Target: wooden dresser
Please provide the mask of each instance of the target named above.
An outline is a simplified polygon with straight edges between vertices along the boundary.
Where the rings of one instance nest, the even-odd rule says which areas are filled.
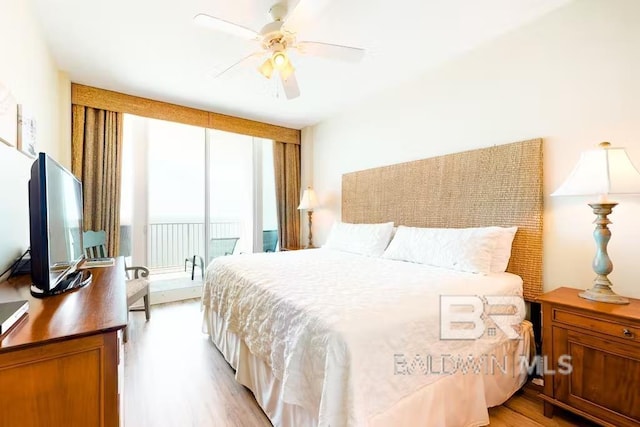
[[[640,426],[640,300],[634,299],[627,306],[594,302],[578,297],[579,289],[559,288],[537,298],[542,304],[543,338],[543,353],[547,360],[543,395],[545,416],[552,417],[554,406],[561,407],[605,426]],[[562,357],[570,356],[571,372],[562,375],[563,365]]]
[[[30,277],[24,276],[11,279],[0,284],[0,301],[29,299],[29,314],[0,339],[0,426],[42,426],[53,427],[86,426],[115,427],[123,424],[123,350],[121,336],[127,321],[126,288],[123,260],[119,259],[114,267],[93,269],[93,280],[90,285],[67,293],[42,299],[32,298],[29,291]]]

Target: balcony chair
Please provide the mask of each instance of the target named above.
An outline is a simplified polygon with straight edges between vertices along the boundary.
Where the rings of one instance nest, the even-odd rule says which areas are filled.
[[[209,261],[221,256],[229,255],[233,254],[234,251],[239,238],[235,237],[230,238],[211,238],[209,244]],[[187,270],[187,264],[191,262],[191,279],[194,280],[195,268],[196,266],[200,267],[202,278],[204,278],[204,272],[205,266],[204,259],[198,255],[193,255],[193,258],[185,258],[185,273]]]
[[[132,225],[121,225],[120,228],[119,256],[122,256],[124,259],[125,268],[128,266],[127,259],[132,256]],[[127,271],[127,279],[130,279],[129,271]]]
[[[278,240],[278,230],[263,230],[263,252],[275,252],[277,246]]]
[[[133,279],[126,280],[127,296],[127,306],[130,311],[145,311],[145,317],[148,322],[150,318],[149,285],[148,275],[150,274],[148,268],[141,266],[125,267],[125,272],[128,278],[130,273],[133,273]],[[86,258],[96,258],[107,257],[106,240],[106,232],[101,230],[99,231],[88,231],[83,233],[83,244]],[[144,308],[131,308],[133,304],[140,300],[143,297]],[[127,330],[125,327],[124,334],[124,341],[127,342]]]

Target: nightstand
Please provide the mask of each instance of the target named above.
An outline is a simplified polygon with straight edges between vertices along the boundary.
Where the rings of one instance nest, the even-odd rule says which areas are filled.
[[[538,297],[542,305],[543,341],[543,353],[546,360],[543,395],[545,416],[552,417],[554,407],[560,407],[606,426],[640,426],[640,300],[634,299],[627,305],[606,304],[580,298],[578,294],[581,290],[562,287]],[[563,372],[567,366],[566,361],[571,367],[570,372]]]

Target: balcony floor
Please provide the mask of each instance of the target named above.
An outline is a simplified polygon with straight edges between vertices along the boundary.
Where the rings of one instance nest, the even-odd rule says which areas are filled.
[[[150,280],[151,304],[158,304],[195,298],[200,298],[202,291],[202,277],[199,269],[196,269],[194,280],[191,280],[191,272],[190,268],[186,273],[183,269],[151,269]]]

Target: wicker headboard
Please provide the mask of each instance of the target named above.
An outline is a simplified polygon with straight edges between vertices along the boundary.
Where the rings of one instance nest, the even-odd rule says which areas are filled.
[[[423,227],[448,227],[519,226],[518,231],[514,240],[508,271],[521,276],[524,282],[524,295],[526,300],[533,300],[542,293],[542,216],[543,206],[542,183],[542,139],[527,141],[491,147],[345,174],[342,179],[342,221],[356,223],[372,223],[394,221],[396,225]]]

